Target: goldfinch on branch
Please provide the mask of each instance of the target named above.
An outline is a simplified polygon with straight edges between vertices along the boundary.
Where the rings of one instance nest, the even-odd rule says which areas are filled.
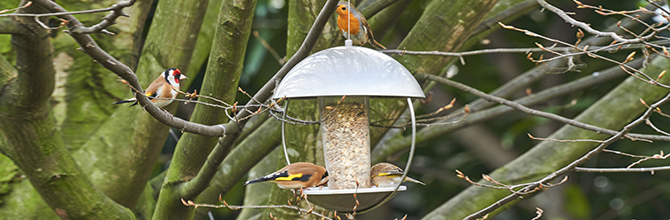
[[[275,172],[259,178],[245,182],[244,185],[261,182],[273,182],[283,189],[297,189],[323,185],[327,183],[328,179],[328,174],[325,168],[308,162],[297,162],[286,166]]]
[[[388,163],[379,163],[371,167],[370,171],[371,175],[371,181],[374,186],[381,187],[394,187],[401,182],[402,175],[404,173],[402,169],[392,164]],[[415,179],[406,176],[403,182],[407,182],[407,181],[420,184],[425,186],[425,184]]]
[[[187,79],[187,77],[181,73],[179,69],[174,68],[170,68],[160,74],[160,76],[156,79],[149,85],[145,91],[145,95],[157,106],[162,108],[170,104],[176,97],[180,88],[180,80]],[[133,98],[116,102],[112,104],[119,104],[124,103],[133,102],[132,106],[139,104],[137,100],[134,96]]]

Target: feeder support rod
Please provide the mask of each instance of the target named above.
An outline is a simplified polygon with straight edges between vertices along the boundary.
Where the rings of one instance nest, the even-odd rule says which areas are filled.
[[[408,106],[410,112],[412,133],[411,138],[411,146],[407,163],[403,174],[401,179],[396,187],[396,188],[393,193],[396,193],[401,184],[405,178],[406,178],[410,168],[412,162],[415,149],[416,135],[416,122],[414,108],[412,103],[411,98],[407,98]]]
[[[287,152],[287,148],[285,138],[285,129],[286,119],[288,112],[288,106],[289,100],[287,99],[285,103],[284,108],[283,120],[281,124],[281,128],[282,134],[281,132],[282,139],[282,143],[284,155],[287,163],[287,165],[290,165],[291,164],[288,153]]]

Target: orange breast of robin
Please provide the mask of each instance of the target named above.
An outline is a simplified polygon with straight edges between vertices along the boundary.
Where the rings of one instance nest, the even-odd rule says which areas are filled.
[[[347,8],[343,6],[339,6],[337,9],[338,17],[337,22],[340,29],[352,35],[356,35],[359,33],[360,29],[360,23],[358,19],[350,13]],[[348,31],[346,30],[350,30],[350,32]]]

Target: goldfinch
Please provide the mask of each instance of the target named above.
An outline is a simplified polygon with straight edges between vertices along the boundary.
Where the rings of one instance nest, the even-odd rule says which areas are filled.
[[[402,169],[392,164],[388,163],[379,163],[371,167],[370,171],[371,175],[371,181],[372,185],[379,187],[394,187],[400,183],[400,179],[404,173]],[[407,181],[420,184],[425,186],[425,184],[415,179],[406,176],[403,182],[407,182]]]
[[[187,77],[181,73],[179,69],[174,68],[170,68],[160,74],[160,76],[156,79],[149,85],[145,91],[145,95],[157,106],[162,108],[170,104],[177,95],[180,88],[180,80],[187,79]],[[132,106],[139,104],[137,100],[134,96],[133,98],[116,102],[112,104],[119,104],[124,103],[133,102]]]
[[[244,185],[260,182],[273,182],[283,189],[298,189],[324,185],[328,180],[328,174],[325,168],[308,162],[297,162],[286,166],[277,171],[262,177],[245,182]]]

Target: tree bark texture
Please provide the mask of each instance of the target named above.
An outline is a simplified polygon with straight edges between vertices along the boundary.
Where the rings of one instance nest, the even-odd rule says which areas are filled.
[[[207,71],[202,86],[202,94],[222,100],[231,104],[236,95],[238,81],[242,70],[248,39],[250,35],[254,9],[256,4],[255,0],[248,1],[223,1],[220,5],[220,11],[211,51],[209,58]],[[154,219],[179,219],[190,218],[193,214],[193,207],[184,207],[179,200],[185,196],[175,187],[175,183],[191,179],[197,174],[220,137],[208,137],[187,133],[181,139],[178,144],[170,167],[157,204]],[[206,124],[218,124],[229,120],[224,109],[216,108],[203,105],[197,105],[190,121]],[[219,104],[209,99],[204,102]],[[227,88],[220,87],[226,84]],[[194,198],[183,198],[193,200]]]
[[[141,107],[129,108],[121,105],[103,125],[104,129],[97,131],[95,135],[101,138],[90,138],[82,149],[74,153],[83,158],[98,158],[98,160],[90,160],[82,163],[82,167],[95,168],[86,172],[100,188],[114,199],[128,207],[134,207],[143,189],[142,185],[147,181],[168,134],[167,127],[143,111]],[[169,0],[158,3],[136,73],[142,85],[146,87],[161,73],[171,67],[187,69],[192,55],[197,35],[185,34],[167,34],[176,31],[187,33],[197,33],[200,27],[208,1],[201,1],[196,3],[177,0]],[[173,110],[176,104],[172,104],[164,109]],[[118,181],[104,181],[111,176]],[[184,83],[181,88],[187,88],[189,83]],[[189,77],[196,76],[185,73]],[[131,94],[126,94],[126,98]]]
[[[74,159],[66,148],[56,127],[49,103],[50,98],[55,86],[55,76],[53,62],[53,49],[47,31],[34,22],[31,17],[20,18],[21,33],[13,35],[12,44],[16,47],[18,73],[16,79],[6,82],[2,87],[0,98],[0,130],[0,149],[23,171],[42,198],[59,217],[79,219],[88,218],[98,218],[135,219],[131,211],[116,203],[95,188],[91,182],[77,165]],[[21,12],[30,13],[43,13],[44,9],[37,7],[31,7]]]

